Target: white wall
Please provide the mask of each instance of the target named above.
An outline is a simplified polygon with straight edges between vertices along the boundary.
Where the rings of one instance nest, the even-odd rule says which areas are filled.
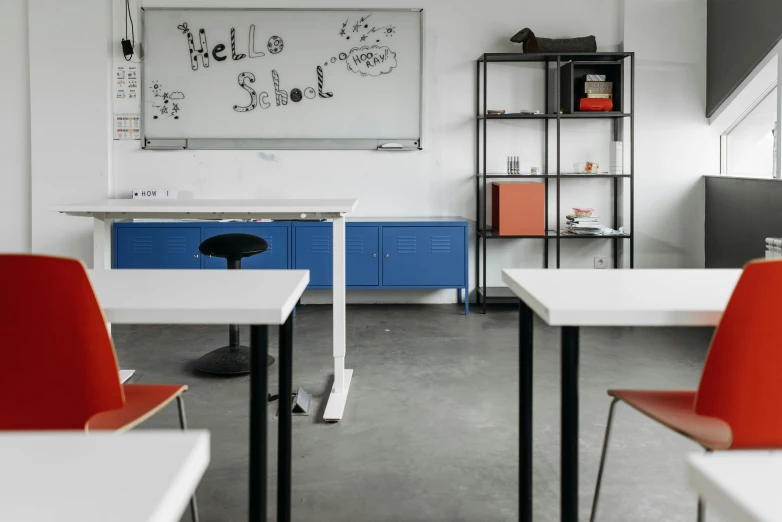
[[[719,171],[719,137],[709,126],[705,113],[706,87],[706,0],[626,0],[624,49],[635,51],[637,59],[636,98],[636,266],[640,268],[661,267],[704,267],[704,190],[702,175]]]
[[[27,0],[3,0],[0,4],[0,50],[0,69],[3,78],[0,100],[0,114],[2,118],[0,131],[0,252],[28,252],[31,247],[30,216],[30,200],[31,196],[30,179],[29,60],[27,8]]]
[[[536,2],[519,2],[515,0],[491,0],[481,3],[440,0],[420,0],[415,6],[424,7],[426,20],[425,148],[422,152],[389,154],[366,151],[142,151],[138,142],[115,142],[114,183],[115,195],[126,198],[134,186],[173,186],[196,197],[356,197],[360,200],[357,216],[432,216],[457,215],[474,219],[475,127],[475,61],[482,52],[520,52],[520,47],[508,39],[524,26],[532,26],[539,35],[572,36],[594,33],[602,50],[616,50],[620,42],[620,0]],[[509,109],[531,106],[543,108],[543,68],[523,70],[524,66],[491,65],[491,105]],[[542,124],[535,122],[493,122],[490,131],[490,170],[504,170],[504,158],[509,154],[521,154],[529,165],[542,163]],[[607,122],[573,122],[563,135],[569,149],[563,152],[563,166],[585,159],[597,159],[607,168],[611,127]],[[538,267],[542,261],[542,242],[525,240],[493,243],[490,250],[489,284],[500,284],[500,269],[512,263]],[[563,200],[565,206],[580,205],[608,209],[610,194],[608,181],[571,182]],[[572,241],[564,246],[565,266],[592,266],[592,255],[610,255],[608,241]],[[454,301],[454,292],[430,292],[423,294],[407,292],[394,295],[392,299]],[[144,7],[213,5],[209,0],[145,0]],[[336,3],[340,7],[388,7],[387,0]],[[115,42],[124,34],[124,19],[115,3]],[[263,7],[291,7],[311,5],[304,2],[266,2]],[[376,292],[353,293],[351,299],[379,299]],[[237,0],[231,5],[256,6],[255,2]],[[116,46],[115,65],[124,64]]]
[[[81,0],[77,2],[65,2],[58,0],[29,0],[30,77],[32,176],[32,251],[82,258],[90,265],[92,260],[92,222],[87,219],[63,216],[50,211],[53,205],[101,199],[108,195],[111,145],[109,129],[110,119],[109,81],[112,31],[110,0]]]
[[[418,0],[426,12],[426,70],[425,151],[414,153],[382,154],[372,152],[300,151],[141,151],[138,142],[109,142],[110,86],[109,45],[114,49],[114,64],[124,63],[119,53],[119,39],[124,33],[122,0],[87,0],[73,4],[47,0],[31,0],[30,26],[33,127],[33,249],[90,258],[90,225],[84,220],[57,216],[47,210],[51,204],[102,197],[107,193],[126,198],[132,186],[174,186],[199,198],[352,196],[360,198],[358,216],[420,216],[461,215],[474,219],[475,59],[483,52],[518,51],[507,39],[525,25],[543,36],[597,35],[600,50],[616,50],[621,43],[638,53],[636,144],[636,266],[703,266],[703,219],[700,174],[713,171],[711,157],[718,161],[705,120],[705,0],[658,0],[653,3],[631,0],[623,7],[621,0],[562,0],[550,2]],[[592,157],[607,166],[608,122],[570,122],[563,135],[563,166]],[[541,161],[542,137],[532,122],[511,126],[502,122],[492,129],[490,156],[501,170],[506,154],[530,155],[530,163]],[[537,101],[543,74],[497,65],[497,103],[507,108],[526,106]],[[489,283],[497,284],[502,266],[540,266],[540,242],[524,241],[494,242],[489,269]],[[608,184],[596,180],[572,182],[563,195],[563,209],[573,205],[591,205],[603,214],[609,200]],[[563,266],[592,266],[592,256],[609,254],[608,241],[563,241]],[[212,0],[146,0],[145,6],[212,6]],[[453,300],[453,293],[405,293],[399,299]],[[379,0],[340,2],[339,7],[385,7],[389,3]],[[66,61],[50,50],[61,48],[63,39],[77,60]],[[50,124],[50,115],[74,125],[66,132]],[[44,78],[59,78],[58,89],[49,89]],[[263,6],[306,6],[280,0]],[[255,6],[250,0],[236,0],[232,6]],[[499,98],[503,93],[515,92],[512,98]]]

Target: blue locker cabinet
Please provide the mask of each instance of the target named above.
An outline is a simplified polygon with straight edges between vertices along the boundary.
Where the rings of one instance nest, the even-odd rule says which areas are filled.
[[[436,287],[453,288],[466,286],[466,247],[463,229],[459,227],[427,226],[385,226],[383,230],[383,257],[382,282],[383,286],[405,287]]]
[[[310,269],[310,281],[309,288],[331,288],[333,279],[332,228],[331,223],[296,223],[294,227],[295,232],[294,263],[296,269]],[[355,226],[351,224],[346,227],[346,283],[348,287],[355,288],[379,286],[379,226]]]
[[[234,232],[255,234],[265,239],[270,246],[266,252],[242,260],[242,269],[310,269],[310,289],[331,289],[333,276],[332,237],[332,223],[315,221],[235,222],[141,222],[119,221],[114,224],[113,263],[114,268],[165,268],[226,269],[225,259],[204,257],[198,251],[199,242],[215,235]],[[460,303],[469,286],[468,271],[468,221],[462,218],[354,218],[346,221],[346,282],[349,289],[457,289]],[[469,303],[464,298],[465,314],[469,312]]]
[[[267,251],[242,259],[242,269],[290,269],[288,261],[289,257],[289,236],[290,228],[286,222],[250,222],[246,223],[226,222],[224,223],[207,223],[203,225],[203,240],[217,235],[229,233],[243,233],[252,234],[262,238],[268,243],[269,247]],[[204,256],[204,269],[227,269],[227,263],[224,258]]]
[[[429,218],[417,219],[391,218],[387,220],[354,218],[346,222],[346,281],[348,289],[457,289],[459,302],[467,295],[468,283],[468,222],[460,218]],[[293,268],[310,270],[310,288],[332,288],[332,224],[328,222],[293,222]],[[470,309],[465,297],[465,314]]]
[[[201,239],[201,227],[140,226],[131,228],[115,228],[115,260],[114,264],[116,268],[155,269],[201,269],[201,256],[198,249]]]

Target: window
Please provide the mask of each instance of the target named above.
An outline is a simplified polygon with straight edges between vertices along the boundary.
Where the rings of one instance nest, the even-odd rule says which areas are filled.
[[[774,178],[775,146],[775,131],[777,123],[777,113],[778,87],[773,87],[761,96],[753,107],[743,114],[723,135],[722,143],[724,148],[723,169],[723,174],[731,176],[762,178]]]

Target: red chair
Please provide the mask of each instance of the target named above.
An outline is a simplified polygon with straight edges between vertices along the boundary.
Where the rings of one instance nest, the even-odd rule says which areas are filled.
[[[185,410],[182,395],[187,389],[187,385],[161,385],[121,384],[114,347],[106,326],[106,322],[82,263],[72,259],[33,255],[0,255],[0,365],[0,430],[70,430],[89,431],[104,430],[118,432],[128,430],[145,420],[175,399],[178,403],[181,429],[186,430]],[[194,496],[190,501],[193,521],[199,520]]]
[[[775,260],[751,262],[745,267],[712,339],[698,391],[609,390],[608,395],[612,396],[590,521],[594,522],[613,417],[614,405],[621,400],[656,421],[701,445],[706,451],[742,449],[782,449],[782,378],[782,341],[778,327],[782,306],[782,261]],[[704,518],[703,503],[698,499],[698,521]]]

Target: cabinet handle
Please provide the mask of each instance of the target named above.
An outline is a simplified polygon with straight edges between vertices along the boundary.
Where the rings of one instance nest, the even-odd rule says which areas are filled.
[[[199,257],[198,254],[193,254],[195,255],[192,257],[197,258]]]
[[[378,256],[376,255],[378,254],[374,253],[372,254],[372,258],[376,258]]]
[[[385,256],[385,258],[389,258],[389,254],[385,254],[384,258]]]

